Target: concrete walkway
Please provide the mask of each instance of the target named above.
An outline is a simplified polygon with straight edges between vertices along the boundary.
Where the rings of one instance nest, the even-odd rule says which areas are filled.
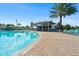
[[[77,56],[78,55],[79,57],[79,36],[75,36],[67,34],[55,32],[38,32],[41,36],[38,43],[34,45],[34,47],[28,51],[24,50],[21,54],[18,55],[23,56],[60,56],[65,55],[63,56],[70,55],[76,55]]]

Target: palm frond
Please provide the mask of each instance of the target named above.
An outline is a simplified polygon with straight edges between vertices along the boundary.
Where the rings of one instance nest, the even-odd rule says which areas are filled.
[[[77,11],[77,7],[76,9],[75,3],[56,3],[58,4],[54,4],[56,5],[52,7],[50,12],[51,16],[52,17],[56,17],[54,16],[58,17],[60,15],[62,15],[64,17],[68,15],[75,14]],[[54,14],[55,14],[56,15],[54,15]]]

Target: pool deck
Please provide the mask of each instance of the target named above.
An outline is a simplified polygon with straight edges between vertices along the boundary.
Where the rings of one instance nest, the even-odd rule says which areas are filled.
[[[20,52],[19,56],[79,56],[79,36],[75,36],[63,33],[55,32],[37,32],[40,34],[40,38],[38,42],[30,49],[28,51],[25,49],[21,54]]]

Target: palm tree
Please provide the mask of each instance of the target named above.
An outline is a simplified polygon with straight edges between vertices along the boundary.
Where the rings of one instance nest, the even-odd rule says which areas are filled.
[[[69,16],[76,13],[77,11],[75,4],[71,3],[56,3],[54,6],[54,8],[53,6],[50,12],[50,18],[55,18],[59,17],[60,18],[60,22],[58,23],[60,23],[59,28],[61,32],[62,30],[62,17]]]

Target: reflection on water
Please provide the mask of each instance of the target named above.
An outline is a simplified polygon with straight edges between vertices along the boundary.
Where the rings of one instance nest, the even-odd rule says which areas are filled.
[[[24,48],[25,47],[29,44],[36,40],[38,38],[38,34],[35,32],[27,32],[29,31],[25,32],[17,32],[7,31],[3,31],[5,32],[0,32],[0,55],[5,55],[3,56],[11,55],[15,54],[13,53],[19,50]]]

